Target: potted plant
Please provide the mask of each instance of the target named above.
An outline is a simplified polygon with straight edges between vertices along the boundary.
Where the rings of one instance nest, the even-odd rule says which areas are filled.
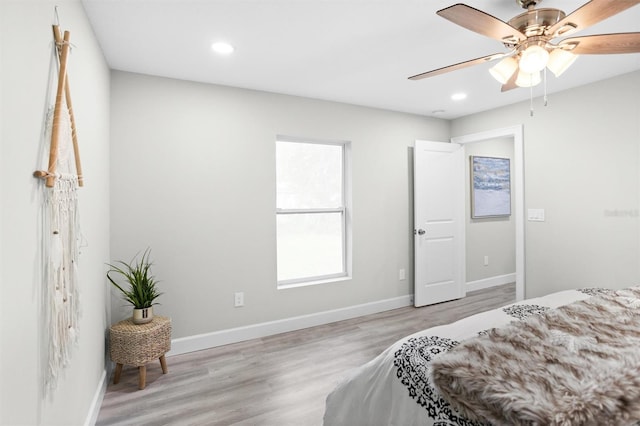
[[[133,322],[137,324],[143,324],[149,322],[153,319],[153,305],[158,303],[153,301],[161,295],[156,286],[157,282],[151,271],[152,262],[149,261],[150,249],[146,248],[140,260],[136,260],[138,254],[128,263],[121,261],[115,262],[121,266],[111,264],[107,264],[111,268],[106,275],[109,280],[122,294],[123,299],[133,305]],[[114,273],[120,274],[123,279],[128,283],[128,287],[119,285],[111,276]]]

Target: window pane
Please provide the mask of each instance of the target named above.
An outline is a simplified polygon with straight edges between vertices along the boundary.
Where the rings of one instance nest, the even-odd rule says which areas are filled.
[[[277,265],[278,281],[343,273],[343,252],[342,213],[315,213],[313,214],[277,214],[277,232],[278,236],[277,253]]]
[[[276,145],[276,171],[277,193],[277,207],[283,209],[322,208],[341,207],[343,203],[342,198],[343,167],[342,163],[343,147],[339,145],[334,145],[307,143],[284,142],[278,141]]]

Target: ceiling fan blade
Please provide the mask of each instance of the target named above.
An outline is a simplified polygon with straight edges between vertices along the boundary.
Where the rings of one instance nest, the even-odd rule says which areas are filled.
[[[615,54],[636,53],[640,53],[640,33],[625,33],[605,34],[577,37],[570,38],[562,40],[558,45],[560,47],[567,47],[575,44],[575,47],[568,49],[571,53],[578,54]]]
[[[640,0],[591,0],[549,28],[545,33],[552,37],[556,37],[570,34],[579,30],[582,30],[601,21],[619,13],[631,7],[640,3]]]
[[[409,77],[410,80],[418,80],[439,75],[442,74],[461,69],[498,59],[508,55],[504,53],[497,53],[494,54],[478,58],[466,61],[452,65],[440,68],[426,72]]]
[[[509,80],[502,86],[501,91],[501,92],[505,92],[519,87],[516,84],[516,82],[518,75],[519,70],[517,68],[513,73]]]
[[[503,21],[478,9],[462,4],[457,4],[440,10],[436,13],[446,19],[467,29],[502,42],[513,43],[526,39],[525,35],[515,28]]]

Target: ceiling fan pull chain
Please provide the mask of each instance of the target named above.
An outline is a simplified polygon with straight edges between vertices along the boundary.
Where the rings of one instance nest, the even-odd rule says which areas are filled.
[[[533,99],[533,86],[530,86],[530,117],[532,117],[534,116]]]
[[[543,72],[544,76],[544,98],[544,104],[545,108],[548,104],[547,87],[547,68],[545,67]]]

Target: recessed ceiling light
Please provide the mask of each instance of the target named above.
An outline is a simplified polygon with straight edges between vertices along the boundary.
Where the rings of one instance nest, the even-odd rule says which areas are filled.
[[[467,96],[467,94],[465,93],[456,93],[451,96],[451,98],[452,100],[457,101],[465,99]]]
[[[211,48],[217,53],[222,54],[229,54],[233,52],[234,50],[233,46],[227,43],[223,42],[217,42],[212,44]]]

